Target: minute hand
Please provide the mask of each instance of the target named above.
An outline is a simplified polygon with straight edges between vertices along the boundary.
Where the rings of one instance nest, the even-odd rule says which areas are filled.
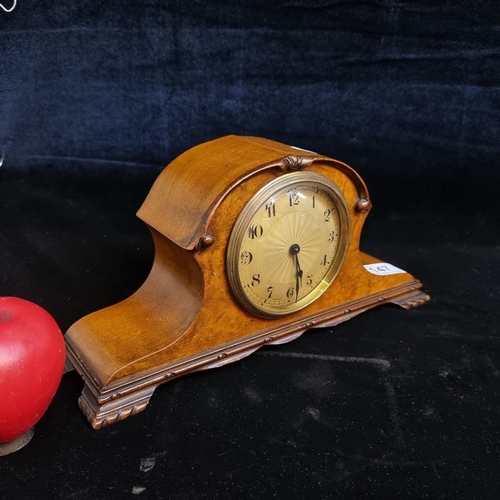
[[[302,280],[303,272],[300,267],[298,256],[296,253],[295,257],[296,269],[296,301],[297,303],[298,299],[301,283],[302,285]]]

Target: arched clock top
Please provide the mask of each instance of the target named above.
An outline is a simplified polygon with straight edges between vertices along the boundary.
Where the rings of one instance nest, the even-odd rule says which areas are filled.
[[[198,145],[182,154],[171,162],[158,177],[137,214],[139,218],[182,248],[192,250],[200,246],[209,246],[213,241],[208,229],[211,218],[222,201],[235,187],[257,173],[267,169],[280,169],[284,171],[291,171],[306,168],[317,161],[341,170],[354,182],[358,192],[357,211],[367,211],[371,207],[366,186],[360,176],[350,167],[344,163],[314,153],[262,138],[231,135]]]

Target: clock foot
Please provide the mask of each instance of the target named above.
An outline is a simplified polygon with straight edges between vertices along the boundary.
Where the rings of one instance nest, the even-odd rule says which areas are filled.
[[[141,390],[135,390],[131,393],[123,396],[119,394],[114,394],[111,398],[107,398],[107,402],[100,404],[86,384],[78,401],[79,406],[93,429],[97,430],[142,412],[146,407],[153,393],[157,386],[149,386]]]
[[[396,297],[391,298],[390,301],[392,303],[400,306],[407,310],[422,305],[430,300],[430,296],[420,290],[416,289],[403,294]]]

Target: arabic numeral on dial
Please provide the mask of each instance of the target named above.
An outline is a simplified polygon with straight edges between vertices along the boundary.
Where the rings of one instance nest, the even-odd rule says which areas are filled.
[[[328,242],[331,243],[334,241],[335,237],[335,232],[333,231],[332,230],[329,234]]]
[[[289,202],[289,206],[291,207],[295,205],[299,205],[300,200],[298,192],[296,188],[294,188],[288,191]]]
[[[269,218],[277,216],[276,215],[276,207],[275,202],[270,202],[265,205],[265,212],[266,210]]]
[[[286,295],[288,298],[292,298],[293,297],[295,293],[295,288],[293,287],[291,287],[287,290]]]
[[[240,259],[241,264],[243,265],[247,265],[251,263],[253,259],[253,257],[252,253],[247,251],[243,251],[241,254]]]
[[[248,232],[248,237],[252,239],[260,238],[263,234],[263,227],[260,225],[256,225],[254,226],[250,226]]]
[[[255,274],[252,276],[252,280],[251,285],[254,287],[260,285],[261,281],[261,275],[259,274]]]
[[[267,289],[268,294],[267,299],[271,299],[274,287],[273,286],[269,286]]]
[[[307,279],[306,284],[307,286],[311,286],[313,282],[312,277],[313,279],[313,275],[307,275]]]
[[[327,260],[327,256],[326,253],[323,257],[323,258],[320,263],[320,265],[325,266],[329,265],[330,263],[328,259]]]
[[[331,211],[328,209],[324,211],[324,220],[325,222],[329,222],[330,221]]]

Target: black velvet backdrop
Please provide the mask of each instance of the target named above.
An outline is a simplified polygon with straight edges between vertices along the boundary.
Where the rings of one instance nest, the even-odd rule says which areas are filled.
[[[0,459],[0,498],[241,498],[500,498],[500,310],[500,211],[498,207],[500,144],[500,5],[497,1],[416,2],[312,0],[59,2],[21,0],[10,14],[0,10],[0,267],[0,295],[17,295],[37,302],[53,314],[63,330],[85,314],[125,298],[138,288],[150,269],[153,248],[147,229],[134,215],[159,171],[179,153],[201,142],[228,134],[257,135],[313,150],[352,164],[368,183],[374,205],[363,236],[363,250],[406,269],[422,280],[433,301],[409,312],[389,307],[379,308],[334,329],[314,330],[288,345],[264,349],[237,364],[179,379],[159,388],[144,413],[99,432],[91,430],[75,404],[82,386],[75,372],[65,375],[55,400],[37,427],[33,441],[22,451]]]
[[[496,2],[400,2],[390,1],[346,2],[322,0],[302,1],[228,1],[58,2],[19,0],[19,5],[11,14],[1,13],[0,144],[8,167],[53,165],[106,168],[111,165],[158,166],[197,143],[230,133],[263,136],[317,150],[357,165],[391,169],[455,168],[467,165],[492,166],[498,159],[498,84],[500,11]]]

